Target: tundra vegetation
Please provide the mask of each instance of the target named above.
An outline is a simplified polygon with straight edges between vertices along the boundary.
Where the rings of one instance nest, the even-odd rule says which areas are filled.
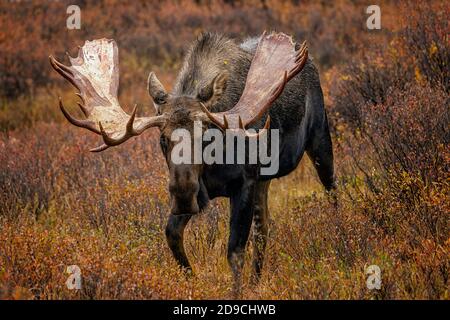
[[[158,129],[152,129],[118,147],[93,155],[86,148],[99,142],[98,137],[67,124],[57,106],[57,97],[61,96],[68,107],[77,105],[74,90],[52,71],[48,63],[49,53],[62,57],[65,49],[82,45],[86,39],[113,38],[119,43],[121,59],[120,101],[128,113],[136,101],[147,115],[154,110],[145,87],[148,71],[155,70],[163,84],[172,84],[187,45],[203,31],[219,31],[239,39],[260,34],[265,29],[275,29],[293,35],[298,42],[307,40],[310,54],[319,68],[332,133],[335,161],[338,208],[327,198],[310,162],[306,157],[294,173],[271,183],[269,204],[270,218],[265,264],[259,284],[250,285],[252,245],[247,247],[243,279],[243,298],[255,299],[448,299],[450,262],[449,211],[449,52],[448,4],[440,1],[405,5],[392,1],[381,1],[382,30],[369,32],[365,27],[365,2],[343,0],[325,4],[312,1],[195,1],[185,0],[154,4],[101,1],[91,4],[81,3],[82,30],[64,29],[68,2],[3,2],[0,6],[0,130],[0,297],[8,299],[107,299],[229,298],[232,282],[226,257],[229,219],[228,202],[220,199],[210,202],[208,209],[192,218],[185,231],[185,248],[195,274],[189,278],[178,268],[166,243],[164,231],[169,212],[168,171],[160,150]],[[82,275],[82,290],[67,290],[65,268],[78,264]],[[377,264],[381,270],[381,290],[367,290],[365,267]]]

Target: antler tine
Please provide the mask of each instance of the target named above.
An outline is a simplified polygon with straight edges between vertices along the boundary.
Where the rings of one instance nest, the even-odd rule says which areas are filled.
[[[137,107],[137,105],[135,105],[134,109],[126,125],[126,129],[124,133],[121,137],[117,138],[114,138],[110,137],[104,129],[100,121],[98,122],[102,136],[105,144],[109,146],[115,146],[120,144],[127,140],[129,138],[139,134],[134,131],[133,125],[136,113]]]
[[[75,93],[81,100],[84,105],[85,101],[83,97],[80,93]]]
[[[226,129],[230,128],[229,127],[229,125],[228,120],[225,114],[223,115],[224,127]]]
[[[96,128],[94,123],[92,121],[86,120],[82,120],[76,119],[69,114],[63,105],[61,97],[59,97],[59,105],[61,110],[63,114],[69,122],[76,126],[88,129],[89,130],[98,134],[100,134],[100,131]]]
[[[240,129],[245,130],[245,126],[242,119],[240,115],[238,117],[239,127]]]
[[[216,118],[207,108],[204,104],[205,103],[200,102],[201,107],[202,109],[209,119],[210,120],[220,128],[220,129],[225,130],[228,128],[228,122],[226,119],[225,115],[224,114],[223,121],[224,119],[224,124],[223,124],[219,121]]]
[[[112,146],[118,145],[122,143],[131,137],[139,135],[146,129],[147,129],[146,125],[143,126],[137,129],[134,128],[134,123],[137,111],[137,105],[136,103],[126,125],[126,130],[123,136],[117,139],[109,137],[109,136],[104,129],[99,121],[99,125],[104,142],[104,144],[98,147],[94,148],[89,151],[93,152],[99,152],[104,150]],[[150,123],[146,124],[150,126]]]
[[[270,115],[268,115],[266,121],[265,126],[264,124],[263,131],[264,129],[266,130],[270,128],[270,124],[271,120]]]
[[[296,56],[295,63],[296,63],[296,67],[294,69],[293,68],[289,74],[289,78],[290,78],[301,70],[304,66],[307,60],[308,56],[308,48],[306,44],[306,41],[304,41]]]
[[[77,103],[77,104],[85,116],[88,117],[89,114],[85,107],[85,106],[78,102]]]
[[[124,139],[125,135],[118,139],[116,139],[109,137],[107,133],[103,127],[101,123],[101,121],[99,121],[98,124],[101,134],[103,138],[104,143],[109,146],[113,146],[118,145],[124,141]]]
[[[144,131],[149,128],[155,126],[161,127],[164,122],[165,122],[166,116],[162,115],[149,118],[139,118],[143,122],[136,128],[134,127],[137,110],[137,104],[135,104],[132,112],[126,124],[126,129],[124,133],[121,137],[117,138],[113,138],[109,136],[102,126],[101,122],[99,122],[100,131],[102,135],[104,141],[106,145],[111,146],[115,146],[120,144],[127,140],[131,137],[139,135]]]
[[[138,135],[138,133],[134,130],[133,125],[135,118],[137,110],[137,104],[135,104],[133,108],[133,110],[129,119],[126,125],[126,134],[130,135],[131,136]]]
[[[103,151],[109,148],[109,146],[105,144],[103,144],[99,146],[91,149],[89,151],[94,153]]]
[[[304,41],[300,47],[299,50],[297,50],[296,60],[294,61],[298,62],[299,60],[303,55],[307,49],[306,41]]]
[[[66,66],[63,64],[59,62],[51,55],[50,54],[49,59],[51,64],[54,69],[62,76],[66,79],[76,88],[80,91],[81,91],[78,85],[74,80],[72,71]]]
[[[271,118],[270,120],[270,115],[268,115],[264,126],[263,128],[259,130],[259,132],[254,134],[250,133],[246,130],[245,131],[245,135],[250,138],[257,138],[261,135],[264,130],[268,130],[270,128],[270,124]]]
[[[66,66],[57,60],[51,55],[50,54],[49,58],[52,65],[56,65],[56,67],[63,70],[68,73],[72,76],[73,76],[73,72],[71,71],[69,67]]]

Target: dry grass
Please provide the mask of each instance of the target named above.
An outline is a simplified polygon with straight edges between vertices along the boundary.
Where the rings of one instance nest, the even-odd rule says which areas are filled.
[[[128,106],[136,101],[145,106],[142,112],[151,113],[143,83],[147,70],[157,68],[167,84],[172,80],[184,46],[203,28],[220,28],[234,35],[257,34],[268,26],[309,39],[321,70],[325,96],[333,129],[337,174],[339,182],[338,207],[334,207],[324,194],[309,160],[305,158],[297,170],[287,177],[271,182],[269,207],[271,218],[265,265],[260,285],[249,286],[252,251],[251,244],[247,251],[244,279],[244,299],[449,299],[450,242],[449,221],[449,152],[448,39],[441,13],[449,10],[439,0],[432,4],[437,14],[424,16],[417,7],[402,16],[421,18],[422,24],[396,19],[391,2],[385,1],[383,23],[387,32],[371,33],[361,31],[359,2],[339,1],[331,7],[310,3],[297,7],[291,1],[269,2],[266,10],[258,0],[250,5],[229,6],[219,2],[198,6],[191,1],[168,1],[164,7],[122,4],[113,14],[107,5],[105,16],[117,18],[124,30],[110,31],[105,19],[97,19],[101,4],[92,6],[85,14],[89,32],[66,37],[47,20],[29,34],[25,32],[27,22],[10,35],[0,34],[0,51],[9,59],[15,58],[25,64],[1,64],[2,101],[0,109],[0,237],[0,299],[199,299],[230,298],[231,276],[226,258],[228,231],[228,203],[223,199],[214,200],[204,213],[192,219],[186,231],[186,249],[194,269],[194,275],[188,277],[179,270],[166,244],[164,233],[168,212],[167,171],[158,143],[158,132],[153,130],[120,146],[96,155],[86,151],[99,142],[98,138],[64,122],[56,107],[56,95],[62,95],[68,105],[75,103],[73,92],[53,78],[43,60],[53,50],[73,47],[76,41],[101,35],[118,38],[121,48],[121,101]],[[83,286],[79,292],[66,289],[66,267],[73,264],[81,267]],[[365,268],[373,264],[380,266],[382,273],[382,290],[367,290]],[[10,12],[26,16],[32,11],[26,6],[1,4],[8,19],[1,19],[0,26],[17,25]],[[44,39],[29,58],[26,42],[14,45],[13,40],[24,33],[31,39]],[[45,8],[51,13],[66,4],[59,2],[52,5],[34,3],[37,22],[45,18]],[[40,77],[28,74],[27,64],[37,65]],[[375,41],[375,50],[366,55],[361,49]],[[235,19],[241,15],[253,17],[238,25]],[[163,35],[157,31],[168,26],[174,27]],[[49,45],[59,37],[58,45]]]

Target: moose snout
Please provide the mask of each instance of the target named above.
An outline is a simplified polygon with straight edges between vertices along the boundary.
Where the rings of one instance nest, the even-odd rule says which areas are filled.
[[[191,172],[181,172],[179,171],[171,175],[171,180],[169,184],[169,190],[171,197],[171,213],[174,215],[191,214],[191,215],[199,213],[199,206],[197,201],[197,197],[199,189],[199,184],[197,176]]]
[[[197,201],[197,197],[195,196],[188,199],[185,199],[177,197],[173,197],[172,201],[171,210],[171,214],[176,215],[181,215],[186,214],[193,215],[198,213],[199,211],[199,207]]]

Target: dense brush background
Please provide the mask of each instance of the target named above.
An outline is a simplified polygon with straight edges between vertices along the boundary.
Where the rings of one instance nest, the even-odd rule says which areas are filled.
[[[52,54],[66,63],[65,50],[75,56],[76,46],[87,40],[104,37],[116,39],[120,52],[120,100],[127,110],[135,103],[141,105],[141,114],[153,114],[145,83],[149,71],[154,70],[166,86],[170,88],[187,47],[202,31],[221,31],[239,40],[272,29],[292,34],[298,42],[308,40],[310,52],[319,68],[332,130],[339,188],[337,209],[328,201],[308,159],[304,159],[298,169],[287,177],[272,182],[270,193],[270,234],[264,271],[260,285],[249,286],[251,246],[247,250],[244,298],[256,299],[449,299],[450,245],[449,222],[449,58],[449,3],[445,1],[409,2],[381,1],[382,31],[368,31],[365,25],[367,1],[274,1],[228,1],[186,0],[157,2],[104,0],[100,1],[78,1],[81,11],[82,30],[66,30],[66,7],[76,1],[1,1],[0,10],[0,298],[13,299],[171,299],[230,298],[231,276],[226,259],[228,228],[228,203],[223,199],[214,200],[206,212],[193,219],[186,230],[186,246],[195,274],[187,279],[178,269],[165,242],[164,229],[168,214],[167,170],[159,149],[157,128],[101,154],[91,154],[87,150],[100,142],[99,137],[68,124],[57,107],[57,96],[62,96],[67,106],[75,106],[75,90],[49,67],[48,55]],[[66,266],[77,264],[82,271],[82,290],[72,292],[66,288]],[[367,290],[365,268],[373,264],[379,265],[382,272],[382,290]]]

